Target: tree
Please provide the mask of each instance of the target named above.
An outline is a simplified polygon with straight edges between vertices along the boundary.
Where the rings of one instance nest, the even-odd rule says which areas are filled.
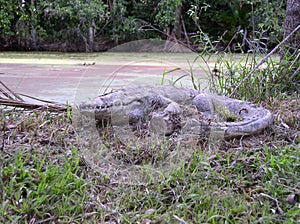
[[[296,27],[300,25],[300,0],[288,0],[287,3],[286,15],[284,25],[284,36],[287,37]],[[297,52],[300,48],[300,37],[299,33],[297,33],[292,37],[290,38],[286,45],[287,49],[292,56],[296,56]]]
[[[92,1],[88,0],[78,0],[74,1],[58,0],[41,0],[40,4],[42,5],[44,14],[42,19],[41,17],[40,23],[48,33],[47,33],[50,38],[55,38],[54,42],[64,41],[68,43],[68,45],[72,45],[78,47],[72,50],[77,50],[81,51],[83,50],[87,52],[94,50],[94,38],[97,31],[101,29],[102,21],[106,20],[106,6],[102,0],[96,0]]]
[[[285,0],[262,1],[258,0],[235,0],[231,1],[217,0],[121,0],[76,0],[72,1],[64,0],[0,0],[0,49],[27,50],[47,50],[92,51],[103,50],[113,45],[139,39],[154,38],[171,40],[206,51],[206,43],[220,42],[220,47],[225,47],[229,44],[239,46],[240,42],[245,43],[245,37],[272,47],[283,35],[282,29],[285,12]],[[295,4],[299,4],[299,0],[289,0],[293,14],[297,15],[298,10]],[[287,18],[286,25],[291,24]]]
[[[281,52],[281,58],[283,63],[288,62],[289,66],[284,66],[288,69],[283,74],[285,73],[289,75],[288,81],[293,85],[289,87],[289,90],[293,91],[295,90],[299,92],[300,86],[300,59],[299,61],[300,53],[300,34],[299,36],[300,28],[300,0],[288,0],[287,5],[285,22],[284,23],[284,35],[286,38],[291,35],[288,40],[285,45],[285,49]],[[292,36],[292,32],[296,33]]]
[[[175,40],[180,39],[181,32],[181,28],[182,24],[181,25],[182,9],[182,0],[167,0],[165,1],[160,1],[158,5],[158,12],[156,16],[156,21],[163,29],[163,30],[167,35],[167,39],[170,40]]]
[[[23,45],[23,39],[21,35],[25,32],[20,33],[17,27],[21,27],[25,19],[25,13],[21,3],[19,0],[0,0],[0,6],[1,4],[0,11],[0,50],[4,50],[6,46],[9,49],[16,49],[16,45]],[[18,37],[17,33],[21,34]],[[18,42],[18,44],[15,43]],[[24,30],[26,29],[21,29]]]

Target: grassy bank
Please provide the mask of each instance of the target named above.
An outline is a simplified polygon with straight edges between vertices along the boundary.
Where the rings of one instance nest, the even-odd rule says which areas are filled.
[[[275,114],[273,126],[259,135],[246,138],[224,141],[217,152],[213,155],[207,153],[205,147],[195,148],[193,156],[187,160],[185,164],[157,182],[151,181],[141,184],[114,183],[90,167],[80,152],[84,146],[77,144],[77,135],[67,113],[50,113],[43,111],[1,110],[0,130],[1,136],[1,183],[0,223],[89,223],[216,223],[296,223],[300,221],[300,197],[299,178],[300,172],[299,127],[299,97],[267,102]]]

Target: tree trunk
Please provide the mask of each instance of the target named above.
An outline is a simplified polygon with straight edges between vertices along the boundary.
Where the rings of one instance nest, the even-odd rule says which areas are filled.
[[[181,39],[181,34],[182,28],[181,30],[182,25],[181,21],[182,15],[182,3],[183,2],[179,1],[176,9],[176,17],[174,27],[173,34],[176,39]]]
[[[167,29],[167,40],[164,47],[164,51],[172,51],[176,50],[171,48],[175,48],[174,47],[172,42],[174,42],[177,44],[178,44],[178,40],[182,39],[181,38],[182,25],[181,21],[182,13],[182,1],[180,0],[178,0],[176,4],[175,19],[173,24],[169,24],[168,28]]]
[[[119,43],[119,39],[116,31],[118,28],[117,29],[118,24],[116,22],[116,17],[115,17],[116,15],[122,17],[122,15],[120,14],[118,14],[117,9],[118,8],[116,0],[111,0],[113,1],[109,1],[109,4],[112,16],[113,26],[113,37],[115,45],[118,45]]]
[[[287,37],[300,23],[300,0],[288,0],[287,3],[286,15],[284,23],[284,36]],[[292,56],[297,56],[295,55],[300,47],[300,37],[299,32],[295,32],[297,33],[291,37],[287,42],[282,56],[287,52],[291,53]]]
[[[112,12],[113,10],[113,0],[108,0],[107,3],[109,7],[109,11]]]
[[[284,23],[284,34],[285,38],[288,38],[283,48],[280,52],[281,60],[284,62],[286,69],[283,70],[283,77],[288,77],[287,85],[286,89],[290,92],[295,92],[295,91],[299,93],[300,89],[300,60],[299,62],[300,53],[299,51],[300,47],[300,0],[288,0],[287,3],[286,15]],[[282,84],[282,76],[280,81]],[[288,62],[288,64],[285,63]]]
[[[31,19],[30,23],[31,27],[31,48],[34,50],[38,49],[37,48],[37,35],[35,27],[35,9],[34,0],[31,0],[30,7]]]
[[[94,32],[95,34],[94,29],[94,27],[92,26],[90,26],[88,30],[89,30],[89,35],[88,33],[89,39],[89,52],[92,52],[94,48]]]

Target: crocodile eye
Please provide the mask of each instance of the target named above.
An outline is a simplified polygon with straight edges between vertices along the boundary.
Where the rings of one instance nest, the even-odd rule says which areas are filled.
[[[244,107],[240,109],[238,113],[240,116],[242,112],[248,113],[248,109]]]
[[[101,108],[98,104],[96,107],[96,109],[100,109]]]

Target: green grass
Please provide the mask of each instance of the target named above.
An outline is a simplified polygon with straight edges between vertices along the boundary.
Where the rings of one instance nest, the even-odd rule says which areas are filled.
[[[263,55],[245,54],[243,58],[237,59],[222,57],[220,59],[215,65],[214,72],[211,73],[212,89],[217,93],[237,98],[250,100],[256,102],[264,101],[271,97],[280,98],[283,92],[290,94],[299,93],[300,89],[300,73],[296,71],[299,66],[298,56],[293,58],[292,57],[281,60],[277,56],[268,57],[260,67],[256,68],[257,64],[261,61]]]
[[[62,167],[51,163],[45,164],[45,159],[39,160],[34,156],[25,155],[24,152],[19,152],[12,161],[7,160],[2,169],[2,202],[0,210],[3,223],[12,222],[22,223],[34,219],[57,221],[66,221],[75,219],[82,216],[83,210],[83,203],[85,199],[85,194],[86,184],[82,178],[78,174],[78,159],[73,158],[63,164]]]
[[[230,163],[222,158],[210,160],[202,156],[195,156],[186,166],[172,173],[168,179],[163,180],[157,185],[151,185],[140,187],[133,187],[129,188],[124,186],[116,192],[121,195],[117,206],[123,205],[121,208],[124,212],[121,217],[124,222],[131,223],[149,219],[156,223],[173,223],[178,222],[178,217],[188,223],[248,223],[260,222],[269,223],[280,223],[284,221],[296,222],[300,219],[299,212],[300,208],[295,205],[290,205],[287,201],[288,195],[295,193],[297,189],[300,166],[299,160],[300,156],[299,150],[293,147],[289,147],[278,151],[271,156],[263,155],[259,152],[254,153],[250,156],[245,152],[240,152],[235,154]],[[232,157],[232,153],[224,153],[221,157],[231,155]],[[278,164],[273,168],[272,163]],[[153,212],[148,214],[149,209]]]

